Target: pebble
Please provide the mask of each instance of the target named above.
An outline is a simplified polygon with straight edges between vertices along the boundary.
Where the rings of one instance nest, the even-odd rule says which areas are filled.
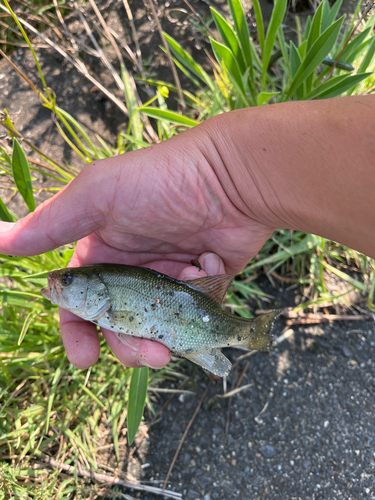
[[[259,452],[266,458],[271,458],[275,456],[276,455],[276,451],[274,447],[270,445],[265,445],[259,448]]]
[[[352,355],[351,351],[347,346],[343,346],[342,349],[343,353],[346,357],[350,357]]]

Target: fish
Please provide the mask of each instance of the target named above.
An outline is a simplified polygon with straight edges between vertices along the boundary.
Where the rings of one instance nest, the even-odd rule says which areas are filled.
[[[224,347],[241,346],[255,350],[266,351],[271,348],[273,339],[272,328],[279,311],[274,311],[261,315],[254,319],[246,319],[224,311],[221,306],[234,277],[226,274],[203,277],[191,280],[181,281],[148,268],[114,264],[98,264],[89,266],[72,267],[51,271],[48,276],[48,286],[41,290],[41,294],[53,304],[57,305],[94,324],[112,331],[116,334],[120,341],[127,345],[128,336],[148,339],[159,342],[169,348],[172,352],[197,364],[214,374],[221,377],[229,375],[232,366],[230,360],[219,350]]]

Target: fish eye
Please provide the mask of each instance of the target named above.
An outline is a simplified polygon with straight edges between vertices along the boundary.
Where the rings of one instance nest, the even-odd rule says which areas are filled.
[[[73,280],[73,276],[68,272],[64,274],[61,279],[62,284],[67,286],[71,284]]]

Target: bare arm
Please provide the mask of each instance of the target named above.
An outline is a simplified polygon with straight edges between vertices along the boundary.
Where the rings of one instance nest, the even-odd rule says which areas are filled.
[[[373,134],[375,122],[375,95],[317,101],[289,103],[243,110],[215,118],[209,125],[214,149],[228,168],[218,173],[227,192],[241,210],[248,211],[249,216],[269,226],[296,229],[326,237],[360,251],[369,256],[375,257],[375,143]]]

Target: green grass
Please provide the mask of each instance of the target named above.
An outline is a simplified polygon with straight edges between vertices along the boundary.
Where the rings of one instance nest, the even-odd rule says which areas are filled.
[[[286,6],[286,0],[276,0],[271,20],[266,30],[258,1],[253,1],[258,30],[255,38],[250,37],[240,0],[227,0],[233,19],[226,19],[212,8],[211,28],[216,25],[216,33],[210,39],[215,64],[212,72],[206,71],[175,39],[164,33],[179,72],[191,81],[189,90],[182,89],[187,108],[183,114],[170,110],[167,105],[169,94],[178,96],[176,86],[155,79],[145,71],[135,82],[114,39],[109,39],[113,49],[120,54],[118,62],[110,62],[98,43],[95,48],[101,61],[108,69],[123,97],[122,101],[88,73],[83,60],[71,60],[69,52],[51,41],[38,25],[29,25],[24,11],[7,20],[18,32],[6,35],[28,44],[33,53],[43,89],[39,91],[36,82],[29,82],[44,106],[54,113],[58,130],[80,160],[86,162],[140,148],[168,138],[214,115],[234,109],[290,100],[323,98],[368,92],[373,86],[375,39],[372,34],[375,16],[363,21],[362,30],[351,37],[354,21],[346,25],[338,15],[341,0],[331,6],[327,1],[322,2],[303,28],[297,19],[294,42],[286,38],[283,22]],[[39,291],[49,270],[66,266],[74,250],[71,245],[40,256],[28,258],[0,256],[0,472],[0,498],[89,498],[100,494],[97,487],[76,474],[60,473],[56,468],[52,473],[45,463],[46,457],[51,457],[67,466],[72,465],[96,472],[103,463],[116,470],[125,452],[123,441],[133,440],[141,418],[144,401],[153,409],[146,395],[147,381],[154,385],[167,376],[166,371],[135,371],[125,368],[115,359],[104,341],[101,346],[101,362],[86,371],[78,370],[68,363],[60,338],[57,309],[42,298]],[[372,302],[375,285],[373,261],[354,251],[319,237],[295,231],[278,230],[255,258],[236,279],[226,303],[243,317],[251,317],[252,310],[273,305],[272,293],[265,293],[256,281],[259,275],[267,276],[273,284],[285,283],[304,292],[304,300],[297,308],[328,306],[350,308],[349,291],[356,291],[368,300],[369,307],[374,310]],[[127,118],[128,128],[119,134],[116,145],[107,144],[100,136],[91,137],[78,121],[56,104],[59,100],[47,86],[32,45],[24,29],[36,39],[41,35],[113,101]],[[41,172],[56,182],[50,192],[56,192],[76,175],[77,171],[64,161],[44,155],[15,129],[10,116],[5,113],[2,125],[13,140],[13,148],[0,148],[0,181],[10,182],[11,189],[20,193],[31,212],[35,207],[34,172]],[[141,102],[136,86],[154,85],[155,92],[148,102]],[[51,2],[33,2],[32,8],[47,17],[52,15]],[[24,152],[26,146],[40,156],[43,166],[29,163]],[[16,217],[0,199],[0,216],[2,220],[15,221]],[[341,293],[336,293],[332,283],[341,282]],[[11,15],[4,0],[0,10]],[[206,25],[199,27],[201,34],[207,34]],[[338,60],[334,71],[330,60]],[[125,424],[129,412],[128,435]],[[129,393],[130,385],[136,389]]]

